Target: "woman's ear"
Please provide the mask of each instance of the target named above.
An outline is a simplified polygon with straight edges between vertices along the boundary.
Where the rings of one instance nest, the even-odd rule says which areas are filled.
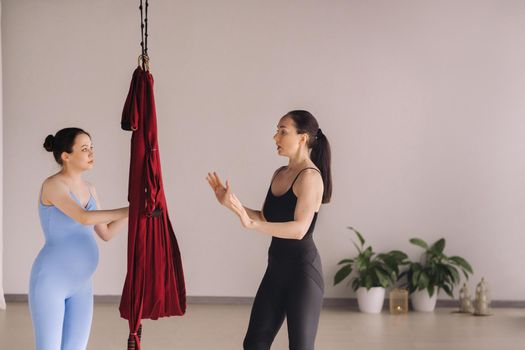
[[[306,145],[308,145],[309,135],[307,133],[303,133],[301,134],[300,135],[300,143]]]

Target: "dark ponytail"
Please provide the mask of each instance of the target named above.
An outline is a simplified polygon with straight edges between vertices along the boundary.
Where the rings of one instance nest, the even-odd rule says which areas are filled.
[[[294,122],[298,133],[301,134],[305,133],[309,135],[309,140],[307,146],[311,150],[310,157],[312,161],[320,170],[323,181],[324,189],[323,194],[322,203],[329,203],[331,198],[332,190],[331,167],[331,154],[330,145],[326,136],[322,131],[316,119],[310,112],[303,110],[294,110],[287,114]]]
[[[61,157],[63,152],[72,153],[75,140],[76,136],[80,134],[84,134],[90,137],[89,133],[79,128],[65,128],[58,131],[55,135],[48,135],[45,140],[43,146],[48,152],[53,152],[54,157],[57,163],[61,165],[63,164]]]

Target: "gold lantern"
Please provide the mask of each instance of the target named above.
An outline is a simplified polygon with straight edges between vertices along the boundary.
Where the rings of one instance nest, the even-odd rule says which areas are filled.
[[[402,314],[406,314],[408,311],[408,291],[405,289],[398,289],[396,288],[391,291],[389,295],[389,299],[390,313],[395,315]]]

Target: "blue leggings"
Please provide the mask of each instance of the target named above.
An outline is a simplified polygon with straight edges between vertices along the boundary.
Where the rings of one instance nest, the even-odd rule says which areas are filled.
[[[73,295],[66,295],[64,290],[60,290],[57,285],[51,282],[47,283],[40,283],[36,288],[32,289],[29,297],[29,301],[35,336],[37,350],[79,350],[86,349],[90,332],[93,310],[93,301],[92,284],[90,280],[89,282],[82,286]]]

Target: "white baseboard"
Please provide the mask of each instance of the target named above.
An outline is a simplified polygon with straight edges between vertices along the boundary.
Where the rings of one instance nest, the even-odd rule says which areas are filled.
[[[253,297],[241,297],[219,296],[187,296],[187,304],[215,304],[238,305],[251,305],[253,302]],[[323,302],[323,306],[328,307],[344,307],[357,308],[357,300],[354,298],[325,298]],[[493,308],[525,308],[525,300],[494,300],[490,303]],[[120,303],[120,295],[95,295],[94,297],[95,303]],[[5,299],[7,303],[14,302],[27,302],[27,294],[6,294]],[[437,301],[437,307],[458,307],[458,301],[450,299],[441,299]],[[388,308],[388,298],[385,301],[385,308]]]

